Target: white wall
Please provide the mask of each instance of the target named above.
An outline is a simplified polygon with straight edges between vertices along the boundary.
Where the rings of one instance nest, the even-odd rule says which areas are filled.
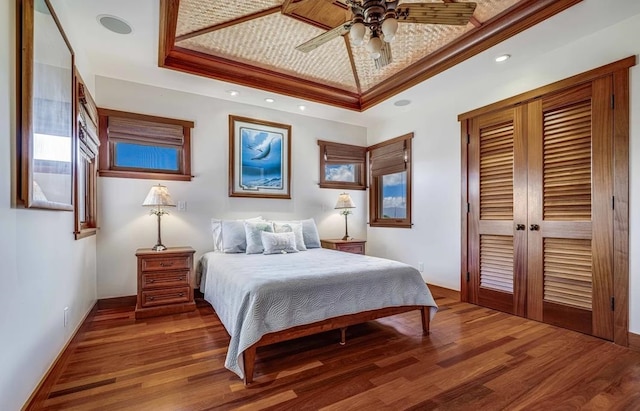
[[[0,231],[0,260],[2,264],[0,271],[0,410],[19,410],[96,300],[96,245],[95,237],[74,241],[73,213],[67,212],[17,209],[13,205],[12,194],[16,124],[15,73],[15,2],[5,1],[0,3]],[[69,325],[64,328],[63,307],[70,307]]]
[[[640,14],[616,25],[558,48],[540,58],[527,59],[526,38],[544,36],[551,31],[546,28],[549,24],[559,25],[556,17],[531,29],[525,35],[517,36],[498,46],[469,60],[434,78],[433,88],[430,84],[423,90],[431,96],[431,103],[418,107],[411,107],[394,120],[368,128],[368,145],[413,131],[415,135],[413,143],[414,172],[413,189],[413,229],[368,228],[369,253],[399,260],[417,266],[420,261],[425,263],[424,277],[428,282],[460,290],[460,201],[461,197],[460,128],[457,118],[459,114],[552,82],[640,53]],[[640,242],[640,211],[636,205],[640,200],[640,130],[640,68],[636,66],[631,69],[630,211],[630,331],[640,334],[640,260],[634,252]],[[480,62],[505,51],[513,53],[513,59],[486,72],[479,72],[476,68]]]
[[[364,145],[366,140],[365,128],[181,92],[97,76],[96,81],[96,99],[100,107],[195,121],[195,126],[192,132],[192,174],[196,177],[190,182],[165,181],[175,202],[183,201],[187,203],[187,211],[171,210],[171,214],[162,218],[162,241],[167,246],[190,245],[196,250],[196,258],[213,249],[209,226],[211,218],[241,218],[261,215],[270,219],[297,219],[314,217],[322,238],[341,238],[344,232],[344,220],[333,207],[341,190],[319,188],[319,154],[317,139]],[[141,180],[101,177],[99,181],[100,198],[98,245],[98,293],[100,298],[136,294],[136,265],[135,250],[140,247],[152,247],[156,239],[156,221],[141,204],[152,184],[157,184],[157,180]],[[292,200],[232,198],[228,196],[228,118],[230,114],[291,125],[292,166],[291,187]],[[357,207],[349,219],[349,235],[360,238],[366,238],[366,191],[348,190]]]

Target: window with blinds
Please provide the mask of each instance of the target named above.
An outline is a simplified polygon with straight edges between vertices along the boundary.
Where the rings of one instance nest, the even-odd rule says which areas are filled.
[[[104,109],[99,109],[100,117],[100,140],[105,147],[101,149],[100,176],[178,180],[190,180],[190,132],[193,127],[193,122]]]
[[[320,156],[320,180],[319,187],[324,188],[353,189],[362,190],[366,189],[366,176],[365,172],[366,152],[366,148],[364,147],[333,142],[318,140]]]
[[[370,175],[370,225],[382,227],[398,227],[411,228],[411,144],[413,133],[368,147]]]

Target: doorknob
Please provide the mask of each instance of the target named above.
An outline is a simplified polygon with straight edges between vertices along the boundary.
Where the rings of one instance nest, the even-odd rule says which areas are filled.
[[[538,224],[531,224],[530,226],[530,230],[533,231],[538,231],[540,227],[539,226]]]
[[[523,224],[516,224],[516,230],[525,230],[525,225]]]

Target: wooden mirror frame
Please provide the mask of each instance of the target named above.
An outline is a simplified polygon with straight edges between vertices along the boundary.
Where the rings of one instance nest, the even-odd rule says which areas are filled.
[[[19,46],[17,50],[18,96],[18,135],[16,140],[17,154],[17,202],[27,208],[36,208],[73,211],[73,198],[74,192],[73,181],[75,166],[75,124],[74,120],[76,109],[74,99],[74,53],[49,0],[17,0],[17,35]],[[48,186],[60,190],[59,198],[49,199],[42,190],[34,190],[35,179],[34,138],[38,112],[35,106],[37,73],[36,62],[36,22],[38,18],[35,11],[43,15],[49,15],[58,31],[59,39],[49,37],[64,49],[63,42],[69,55],[55,56],[64,63],[62,67],[66,70],[68,57],[68,79],[65,72],[49,77],[48,82],[42,82],[53,97],[49,100],[53,103],[46,109],[52,110],[54,115],[47,119],[56,127],[64,130],[63,137],[69,136],[69,166],[61,165],[59,160],[44,160],[40,167],[58,171],[62,168],[63,172],[46,174],[61,174],[62,178],[50,179]],[[68,109],[64,107],[68,96]],[[65,159],[61,163],[68,163]]]

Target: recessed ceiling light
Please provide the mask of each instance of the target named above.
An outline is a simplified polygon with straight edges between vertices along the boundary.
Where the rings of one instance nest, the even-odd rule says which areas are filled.
[[[272,103],[276,101],[272,98],[265,98],[265,101],[268,103]]]
[[[302,105],[300,105],[298,106],[299,110],[304,111],[306,108],[306,106]]]
[[[495,61],[498,62],[503,62],[507,60],[511,57],[509,54],[504,54],[495,58]]]
[[[118,17],[110,15],[106,15],[98,15],[97,18],[98,21],[102,26],[111,31],[118,34],[129,34],[133,31],[131,26],[126,22],[122,19]]]
[[[401,99],[403,100],[399,100],[393,103],[394,105],[399,107],[406,106],[412,103],[410,102],[412,101],[405,99]]]
[[[239,92],[235,90],[230,90],[226,92],[228,93],[228,94],[232,96],[234,96],[234,97],[239,95]]]

